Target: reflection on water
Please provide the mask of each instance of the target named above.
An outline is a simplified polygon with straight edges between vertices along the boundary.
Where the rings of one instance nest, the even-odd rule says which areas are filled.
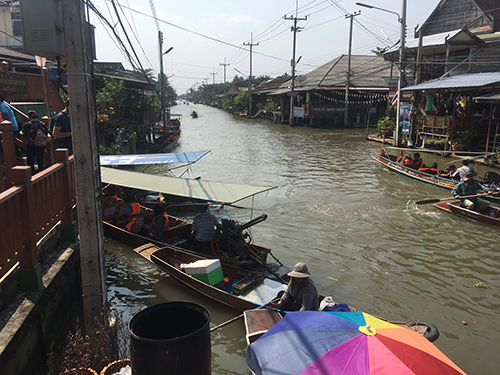
[[[431,205],[407,205],[418,200],[449,197],[449,192],[406,179],[383,168],[369,156],[380,153],[380,144],[364,141],[365,130],[292,128],[264,121],[240,119],[206,106],[180,105],[172,111],[183,114],[181,145],[177,151],[212,151],[191,167],[183,177],[200,177],[205,180],[273,186],[278,188],[237,204],[243,207],[254,207],[254,211],[235,208],[224,208],[215,215],[244,222],[265,212],[270,218],[251,228],[253,241],[271,248],[275,256],[290,267],[299,260],[307,263],[320,292],[367,312],[393,320],[421,319],[433,322],[442,333],[436,345],[469,374],[496,373],[497,352],[500,330],[496,322],[500,306],[500,256],[498,252],[500,236],[498,229],[438,211]],[[211,313],[214,326],[239,314],[188,290],[121,245],[108,241],[108,298],[130,318],[146,306],[170,300],[188,300],[203,304]],[[241,320],[212,333],[213,374],[246,374],[244,327]],[[443,165],[451,160],[421,153],[425,163]],[[165,173],[164,167],[154,166],[147,173]],[[199,113],[199,119],[192,119],[188,114],[194,109]],[[479,282],[485,283],[490,288],[473,288]]]

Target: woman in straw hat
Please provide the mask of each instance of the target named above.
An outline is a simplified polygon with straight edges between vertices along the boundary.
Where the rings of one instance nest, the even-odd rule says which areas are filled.
[[[310,310],[317,311],[318,307],[318,293],[314,283],[310,278],[311,275],[305,263],[299,262],[294,267],[293,271],[289,272],[288,274],[291,278],[286,290],[278,302],[271,304],[271,307],[277,308],[286,311],[299,311]]]

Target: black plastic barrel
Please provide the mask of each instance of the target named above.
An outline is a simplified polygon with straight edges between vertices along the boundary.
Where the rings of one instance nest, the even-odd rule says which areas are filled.
[[[158,375],[162,374],[175,375],[211,375],[211,349],[210,326],[210,312],[201,305],[189,302],[177,301],[162,303],[147,308],[136,314],[131,320],[129,324],[132,375]]]

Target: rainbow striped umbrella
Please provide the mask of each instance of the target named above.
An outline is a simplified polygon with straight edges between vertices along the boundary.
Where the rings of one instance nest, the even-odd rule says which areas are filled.
[[[417,332],[383,321],[363,312],[324,312],[302,311],[300,312],[290,312],[264,335],[250,345],[247,350],[247,364],[256,375],[320,375],[331,374],[342,375],[346,374],[353,375],[384,374],[398,375],[429,374],[466,374],[439,350],[439,349]]]

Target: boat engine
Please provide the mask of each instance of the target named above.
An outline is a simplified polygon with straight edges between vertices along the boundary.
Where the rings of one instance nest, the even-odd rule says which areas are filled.
[[[234,230],[241,226],[238,222],[228,219],[221,219],[222,231],[222,235],[218,237],[218,245],[221,250],[229,254],[233,254],[238,257],[242,260],[248,260],[250,257],[250,251],[247,246],[247,241],[250,237],[248,233],[243,233],[242,231]]]

